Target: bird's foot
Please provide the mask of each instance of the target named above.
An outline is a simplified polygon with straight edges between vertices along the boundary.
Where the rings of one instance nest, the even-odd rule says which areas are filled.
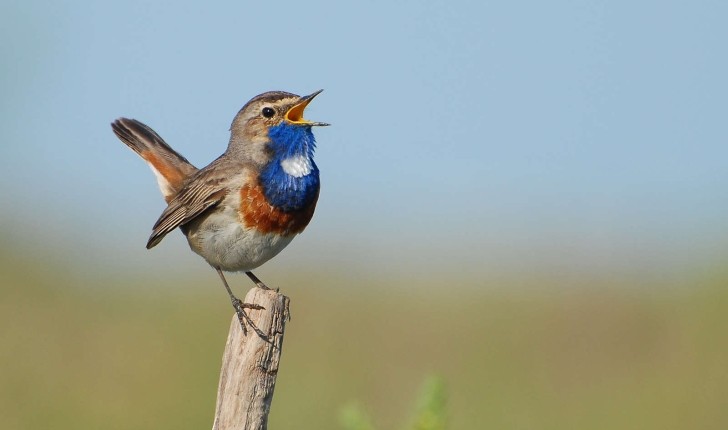
[[[263,306],[255,304],[247,303],[242,302],[241,300],[235,297],[232,297],[231,300],[242,329],[243,333],[247,336],[247,329],[246,324],[250,326],[254,332],[263,339],[267,341],[267,336],[255,325],[248,315],[245,309],[262,310],[266,310]]]

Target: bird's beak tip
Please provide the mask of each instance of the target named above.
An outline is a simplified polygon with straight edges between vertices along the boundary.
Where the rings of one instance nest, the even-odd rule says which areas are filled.
[[[331,124],[319,122],[312,122],[307,120],[303,118],[303,114],[305,109],[310,102],[319,94],[324,90],[322,89],[307,96],[303,96],[297,104],[290,108],[286,114],[286,119],[290,122],[296,124],[315,126],[328,126]]]

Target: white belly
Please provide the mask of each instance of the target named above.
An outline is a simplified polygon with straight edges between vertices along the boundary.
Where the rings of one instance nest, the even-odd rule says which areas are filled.
[[[250,271],[260,266],[278,254],[293,240],[294,234],[283,237],[273,233],[263,234],[254,229],[246,228],[230,214],[222,213],[216,213],[209,216],[203,221],[197,225],[191,226],[188,236],[188,241],[192,250],[201,256],[214,267],[218,267],[225,271]]]

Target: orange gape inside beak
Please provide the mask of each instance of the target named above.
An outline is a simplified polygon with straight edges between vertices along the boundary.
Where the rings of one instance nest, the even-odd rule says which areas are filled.
[[[292,123],[305,124],[310,122],[303,118],[304,111],[305,109],[312,99],[313,98],[309,98],[291,108],[290,108],[286,114],[286,119]]]

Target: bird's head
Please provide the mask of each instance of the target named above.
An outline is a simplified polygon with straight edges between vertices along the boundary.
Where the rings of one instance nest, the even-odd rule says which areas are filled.
[[[283,158],[296,155],[313,155],[314,140],[311,128],[315,126],[329,126],[325,123],[309,121],[303,117],[304,111],[310,102],[324,90],[320,90],[306,96],[300,96],[286,92],[276,91],[266,92],[255,97],[245,104],[235,117],[231,126],[231,138],[228,150],[236,153],[261,165],[270,162],[274,158]]]

